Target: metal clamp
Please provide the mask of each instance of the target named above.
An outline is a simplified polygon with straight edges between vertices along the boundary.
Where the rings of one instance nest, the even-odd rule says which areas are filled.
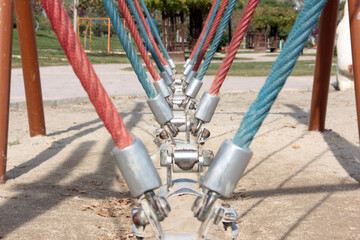
[[[153,99],[148,99],[147,102],[151,110],[154,115],[157,122],[161,125],[163,125],[169,122],[174,116],[172,110],[162,94],[160,93]]]
[[[195,117],[200,120],[207,123],[211,121],[211,119],[215,112],[215,110],[220,99],[220,97],[218,96],[214,96],[205,91],[196,110]]]
[[[188,75],[193,68],[193,65],[189,63],[185,68],[183,71],[183,75],[186,76]]]
[[[127,184],[131,194],[133,197],[137,197],[150,190],[156,189],[162,185],[160,178],[150,157],[144,145],[140,139],[134,139],[133,143],[129,146],[123,149],[114,148],[113,153],[115,156],[116,162]]]
[[[190,82],[185,91],[185,95],[193,99],[195,99],[203,84],[203,82],[202,81],[195,78],[192,78]]]
[[[166,82],[162,77],[159,81],[154,81],[154,83],[153,84],[157,92],[157,93],[161,93],[165,98],[169,97],[171,94],[171,93]]]
[[[172,58],[168,59],[168,62],[171,68],[175,71],[176,71],[175,68],[176,70],[176,66],[173,60],[171,59]]]
[[[165,66],[164,67],[166,72],[172,77],[174,76],[174,73],[170,65],[169,64]]]
[[[171,86],[170,85],[174,82],[174,80],[170,74],[169,74],[167,70],[163,71],[163,72],[159,74],[161,78],[162,78],[166,81],[167,85]]]
[[[192,79],[196,78],[196,77],[198,74],[198,72],[192,70],[186,77],[184,81],[184,83],[188,85],[191,81]]]
[[[191,60],[189,57],[185,62],[183,66],[185,69],[186,67],[191,61]]]
[[[218,193],[223,196],[230,197],[237,184],[246,168],[252,156],[252,152],[248,149],[242,148],[234,144],[232,140],[226,139],[222,144],[216,155],[205,176],[202,185],[211,190]]]

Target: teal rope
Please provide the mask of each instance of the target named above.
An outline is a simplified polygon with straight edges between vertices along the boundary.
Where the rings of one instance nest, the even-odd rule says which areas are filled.
[[[191,58],[190,64],[193,66],[199,55],[203,45],[205,42],[209,32],[211,28],[211,26],[214,20],[220,4],[221,0],[215,0],[217,1],[213,11],[212,12],[208,23],[205,30],[204,34],[198,47],[193,58],[192,60]]]
[[[292,71],[299,56],[311,32],[316,25],[319,17],[326,2],[326,0],[307,0],[304,5],[286,42],[283,49],[274,64],[268,76],[264,85],[261,89],[256,99],[241,122],[240,127],[236,133],[233,140],[236,145],[244,148],[248,148],[251,142],[271,108],[278,95]]]
[[[134,0],[127,0],[127,2],[134,16],[140,30],[142,36],[145,42],[148,47],[153,58],[156,64],[160,71],[161,72],[165,71],[165,69],[162,64],[155,50],[153,45],[152,45],[149,37],[142,22],[138,12],[133,1]]]
[[[144,0],[140,0],[140,4],[141,4],[148,19],[149,19],[150,27],[153,31],[159,43],[160,47],[162,50],[167,60],[170,60],[171,58],[166,49],[162,41],[159,33],[155,23],[147,8],[145,3]]]
[[[209,51],[207,55],[201,68],[200,74],[197,77],[198,80],[202,81],[204,77],[215,54],[224,32],[226,28],[227,27],[233,11],[235,7],[237,0],[230,0],[230,1],[225,12],[222,20],[219,26],[211,46]]]
[[[126,33],[125,29],[123,27],[120,17],[112,0],[102,0],[104,6],[110,18],[115,30],[117,35],[136,74],[142,86],[146,93],[149,98],[154,98],[156,94],[154,89],[151,84],[139,58],[138,57],[132,44]]]

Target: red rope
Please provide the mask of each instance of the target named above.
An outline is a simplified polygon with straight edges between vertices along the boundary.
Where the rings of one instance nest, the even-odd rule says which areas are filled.
[[[40,0],[47,15],[63,49],[68,59],[72,66],[74,71],[88,95],[90,100],[94,106],[97,113],[114,140],[118,148],[121,149],[130,145],[133,141],[114,105],[107,94],[94,70],[77,37],[74,31],[69,18],[60,0]]]
[[[193,71],[197,71],[205,54],[207,49],[210,44],[213,37],[220,22],[221,17],[222,17],[227,5],[229,0],[223,0],[222,4],[219,9],[210,30],[206,40],[200,52],[195,64],[193,68]]]
[[[194,55],[195,55],[196,51],[200,44],[202,38],[205,33],[205,30],[208,24],[211,17],[211,15],[214,10],[216,4],[216,0],[213,0],[213,3],[210,10],[205,23],[204,25],[201,33],[193,50],[189,58],[189,59],[193,59]]]
[[[159,81],[160,77],[155,68],[150,58],[142,41],[142,39],[133,20],[130,12],[126,4],[125,0],[118,0],[119,5],[122,11],[126,21],[137,45],[140,53],[150,73],[154,80],[155,81]]]
[[[138,1],[139,0],[134,0],[134,3],[140,17],[146,31],[153,46],[157,55],[159,58],[161,62],[164,67],[168,64],[167,63],[165,59],[161,53],[159,48],[154,39],[150,29],[143,14],[142,10]]]
[[[238,49],[249,25],[254,12],[259,1],[260,0],[249,0],[245,10],[238,26],[230,44],[226,53],[226,55],[212,83],[209,93],[214,96],[217,96],[222,84],[225,79],[234,59]]]

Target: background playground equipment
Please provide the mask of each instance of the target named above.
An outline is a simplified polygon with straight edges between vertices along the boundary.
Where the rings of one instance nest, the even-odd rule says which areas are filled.
[[[329,1],[326,7],[322,17],[321,23],[322,27],[325,23],[330,26],[329,28],[323,27],[325,33],[324,36],[328,35],[330,30],[330,36],[331,34],[331,30],[335,27],[333,26],[337,24],[329,24],[329,20],[325,17],[329,17],[332,21],[333,18],[334,20],[333,13],[336,12],[338,5],[338,1],[337,4],[333,1]],[[355,36],[359,37],[354,34],[352,35],[353,39],[353,52],[357,51],[357,55],[355,55],[354,60],[354,68],[359,70],[359,66],[355,64],[359,59],[359,48],[356,48],[355,41]],[[356,18],[353,19],[351,19],[351,27],[352,33],[359,33],[354,30],[354,25],[359,24],[358,21],[356,23]],[[9,47],[7,44],[7,49],[3,49],[2,47],[0,53],[5,53],[5,56],[9,56],[5,50],[7,50],[8,52]],[[350,12],[355,12],[355,9],[356,5],[353,5],[349,4]],[[324,55],[320,54],[324,52],[318,51],[319,60],[322,56],[324,59]],[[8,76],[8,72],[5,72],[5,73],[1,75],[6,77]],[[126,146],[126,143],[125,145],[118,144],[119,148],[122,147]],[[4,65],[6,67],[8,68],[8,62],[5,62]],[[320,89],[328,89],[328,85]],[[357,99],[359,100],[358,91],[359,90],[356,91],[357,95]],[[359,14],[359,6],[357,6],[358,8],[356,13]],[[331,42],[331,38],[330,40],[326,40],[326,44],[327,43]],[[332,54],[330,54],[330,62],[331,64],[331,60]],[[4,94],[7,98],[8,96],[8,91],[6,95],[6,93]],[[319,62],[317,62],[317,67],[318,65],[322,65],[324,64],[319,64]],[[355,80],[355,84],[359,85],[358,84],[358,82]],[[321,38],[320,36],[320,41],[319,45],[321,45]],[[327,51],[333,47],[331,47],[324,50],[328,50]],[[131,143],[131,138],[127,141]],[[360,75],[356,75],[355,71],[355,78]],[[3,41],[2,40],[0,46],[2,46]],[[315,101],[314,98],[316,98],[317,97],[313,97],[313,102]],[[315,73],[315,80],[317,80],[316,75]],[[318,106],[317,102],[314,107]],[[352,14],[352,16],[356,16],[356,14]],[[328,72],[325,68],[324,72]],[[324,43],[323,42],[324,46],[328,46]],[[4,80],[7,80],[11,78],[9,77],[8,77],[9,78]],[[359,30],[358,26],[356,30]],[[78,60],[77,58],[73,61]],[[326,108],[326,103],[325,105],[325,110]],[[7,125],[6,127],[6,132],[7,130]],[[6,15],[4,15],[0,16],[1,17]],[[322,72],[321,72],[322,75],[324,73]],[[128,143],[127,143],[128,146],[130,144]],[[355,1],[351,3],[355,3]],[[321,37],[321,33],[320,31],[320,35]],[[333,46],[333,44],[331,45],[329,46]],[[11,50],[11,46],[10,44],[10,48]],[[359,103],[357,106],[359,107]],[[7,105],[7,109],[8,111],[8,107]],[[99,112],[100,118],[101,116]],[[0,66],[2,68],[3,66]],[[1,73],[3,73],[2,70]],[[359,74],[359,72],[356,73]],[[4,177],[3,180],[5,180]],[[4,35],[3,33],[2,36]],[[325,66],[328,67],[330,66]]]
[[[91,53],[92,48],[91,44],[92,36],[92,24],[94,21],[97,25],[99,22],[103,22],[106,23],[108,28],[107,33],[108,36],[107,41],[107,53],[110,53],[111,49],[111,22],[109,18],[79,18],[81,17],[77,18],[77,32],[79,40],[81,39],[80,28],[80,26],[82,22],[86,22],[86,27],[85,32],[83,38],[82,45],[85,50],[86,48],[86,43],[88,32],[89,34],[89,49]]]
[[[112,26],[110,18],[90,18],[78,17],[76,23],[77,21],[77,34],[80,41],[82,37],[82,45],[84,49],[86,49],[87,43],[87,38],[89,35],[89,50],[91,53],[92,49],[92,29],[93,23],[98,24],[105,23],[107,26],[107,53],[111,53],[111,26]],[[81,33],[80,26],[81,26],[84,21],[86,27],[83,33]],[[126,20],[122,18],[121,20],[123,24],[123,26],[126,30],[127,23]],[[132,20],[135,22],[135,19]]]

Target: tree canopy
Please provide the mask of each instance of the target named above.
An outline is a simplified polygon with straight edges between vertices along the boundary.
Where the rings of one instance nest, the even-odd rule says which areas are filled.
[[[290,1],[274,0],[261,0],[256,10],[252,19],[252,22],[256,28],[266,27],[270,28],[270,36],[278,35],[282,38],[286,38],[290,31],[295,21],[297,16],[297,12],[295,9],[294,2]]]

